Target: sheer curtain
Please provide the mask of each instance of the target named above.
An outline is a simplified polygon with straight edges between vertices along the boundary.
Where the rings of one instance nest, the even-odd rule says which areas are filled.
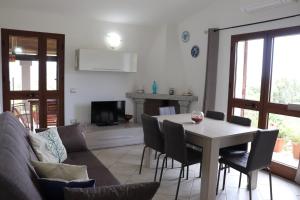
[[[208,110],[214,110],[215,106],[216,89],[217,75],[218,58],[219,40],[219,33],[218,29],[214,28],[210,28],[208,31],[208,38],[207,59],[206,74],[205,89],[203,103],[203,111],[205,112]]]

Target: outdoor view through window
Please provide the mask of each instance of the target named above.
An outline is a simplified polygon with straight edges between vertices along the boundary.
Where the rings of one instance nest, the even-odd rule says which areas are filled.
[[[272,65],[269,101],[270,103],[287,105],[290,104],[300,104],[300,61],[299,57],[300,47],[300,34],[293,35],[279,36],[273,38],[271,67]],[[253,40],[239,41],[237,44],[236,52],[235,87],[234,98],[261,101],[261,82],[263,67],[263,61],[264,39],[251,39]],[[280,114],[268,113],[268,128],[278,128],[280,131],[278,144],[274,150],[273,160],[286,164],[294,168],[298,168],[300,149],[300,118]],[[259,111],[238,108],[234,108],[234,114],[250,118],[252,121],[252,126],[258,127]]]

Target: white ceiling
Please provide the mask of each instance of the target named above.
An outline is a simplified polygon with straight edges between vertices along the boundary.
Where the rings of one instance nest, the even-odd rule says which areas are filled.
[[[4,8],[8,8],[29,10],[59,14],[73,16],[85,17],[98,20],[112,22],[134,24],[146,24],[144,25],[155,24],[172,23],[194,14],[209,5],[209,4],[215,0],[0,0],[0,7]]]

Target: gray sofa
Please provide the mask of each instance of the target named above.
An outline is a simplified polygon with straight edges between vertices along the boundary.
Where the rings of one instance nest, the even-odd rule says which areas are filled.
[[[30,160],[38,160],[30,145],[28,138],[28,132],[20,122],[9,112],[0,114],[0,199],[7,200],[39,200],[44,199],[37,183],[37,176],[32,169]],[[65,134],[73,134],[67,129],[74,129],[74,126],[59,127],[58,131],[67,150],[68,154],[68,159],[64,162],[70,164],[87,165],[89,177],[96,180],[96,186],[120,185],[118,181],[109,171],[86,147],[82,142],[81,138],[77,139]]]

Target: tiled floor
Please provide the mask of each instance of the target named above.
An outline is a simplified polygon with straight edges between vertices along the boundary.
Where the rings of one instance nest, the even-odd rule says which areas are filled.
[[[148,182],[153,180],[155,169],[155,160],[151,164],[151,168],[143,168],[141,176],[138,173],[139,165],[143,145],[136,145],[134,146],[130,146],[108,149],[94,151],[95,155],[101,160],[118,179],[122,183]],[[246,189],[246,176],[243,176],[242,183],[242,187],[238,189],[238,172],[231,170],[226,179],[226,187],[224,191],[220,190],[217,199],[220,200],[233,200],[248,199],[248,192]],[[183,200],[200,200],[200,189],[201,179],[197,178],[199,171],[199,165],[195,165],[190,168],[189,180],[182,179],[182,183],[181,185],[178,199]],[[300,186],[273,175],[273,194],[275,200],[300,200]],[[179,172],[179,164],[177,163],[175,169],[167,169],[164,173],[162,183],[154,199],[157,200],[168,200],[174,199]],[[264,172],[260,172],[258,178],[258,185],[257,189],[253,191],[253,200],[263,200],[270,199],[269,192],[269,188],[268,175]],[[221,176],[220,187],[221,187],[222,176]]]

